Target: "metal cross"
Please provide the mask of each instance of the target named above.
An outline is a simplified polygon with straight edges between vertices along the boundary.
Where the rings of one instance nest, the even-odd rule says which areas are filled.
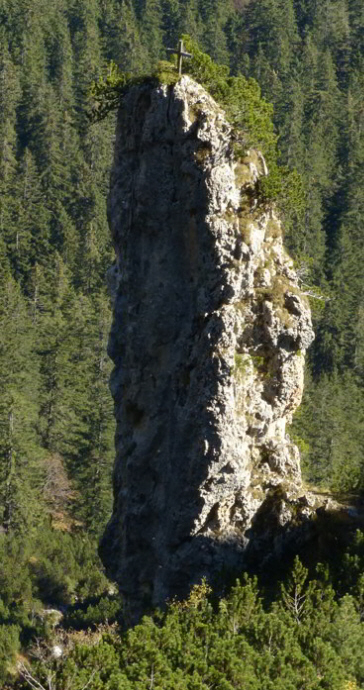
[[[178,48],[177,50],[169,48],[167,48],[167,52],[177,54],[178,58],[178,71],[180,77],[182,74],[182,61],[183,57],[188,58],[192,58],[192,54],[185,52],[184,47],[183,41],[179,40],[178,44]]]

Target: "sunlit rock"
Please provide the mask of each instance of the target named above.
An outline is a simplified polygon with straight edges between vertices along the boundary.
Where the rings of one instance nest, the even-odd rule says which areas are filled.
[[[262,154],[252,149],[242,154],[243,136],[234,131],[222,110],[200,85],[185,76],[173,87],[135,86],[125,98],[119,114],[108,211],[117,258],[117,292],[109,351],[116,365],[111,384],[117,419],[114,511],[102,541],[101,554],[110,575],[118,582],[133,616],[148,605],[161,605],[168,597],[185,596],[191,584],[241,566],[254,535],[289,523],[290,509],[301,490],[299,451],[286,434],[286,424],[302,399],[305,350],[313,339],[309,302],[300,292],[293,264],[283,246],[281,224],[273,206],[262,202],[259,182],[268,172]]]

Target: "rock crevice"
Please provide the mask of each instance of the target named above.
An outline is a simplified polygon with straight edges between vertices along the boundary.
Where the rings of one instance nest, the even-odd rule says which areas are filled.
[[[276,489],[298,496],[301,482],[298,450],[286,434],[286,424],[302,398],[304,355],[313,338],[309,305],[299,289],[293,265],[283,246],[281,223],[273,208],[260,203],[257,181],[268,172],[262,154],[252,149],[242,155],[237,136],[219,105],[197,84],[185,75],[174,87],[134,87],[125,98],[119,114],[108,212],[117,258],[118,271],[110,349],[115,366],[111,384],[117,418],[114,510],[101,545],[101,554],[111,576],[118,582],[132,611],[163,603],[169,596],[185,596],[190,585],[205,576],[212,578],[223,569],[241,566],[259,510]]]

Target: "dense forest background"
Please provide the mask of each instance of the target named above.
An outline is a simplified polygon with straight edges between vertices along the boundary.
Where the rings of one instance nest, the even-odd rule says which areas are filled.
[[[118,606],[96,556],[97,539],[110,511],[114,424],[108,382],[111,366],[105,351],[112,313],[104,276],[114,258],[106,218],[106,198],[113,147],[115,114],[100,122],[88,122],[90,82],[107,73],[110,60],[135,75],[150,71],[184,32],[189,34],[218,63],[229,65],[232,74],[256,78],[266,99],[273,104],[280,163],[298,171],[303,181],[304,203],[285,213],[286,244],[295,260],[303,287],[324,297],[313,301],[317,338],[310,351],[304,402],[290,432],[300,446],[306,480],[338,492],[360,492],[364,487],[364,179],[364,4],[359,0],[0,0],[0,560],[0,676],[7,677],[11,653],[50,633],[44,609],[52,605],[66,612],[69,626],[86,625],[114,617]],[[109,688],[137,688],[124,682]],[[175,679],[169,687],[186,688]]]

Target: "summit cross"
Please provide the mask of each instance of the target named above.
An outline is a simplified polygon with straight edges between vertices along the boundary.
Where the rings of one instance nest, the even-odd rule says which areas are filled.
[[[182,40],[180,40],[179,39],[177,51],[176,49],[167,48],[167,52],[174,54],[177,54],[178,58],[178,73],[180,77],[182,74],[182,63],[183,57],[188,58],[192,58],[192,54],[185,52],[184,45]]]

